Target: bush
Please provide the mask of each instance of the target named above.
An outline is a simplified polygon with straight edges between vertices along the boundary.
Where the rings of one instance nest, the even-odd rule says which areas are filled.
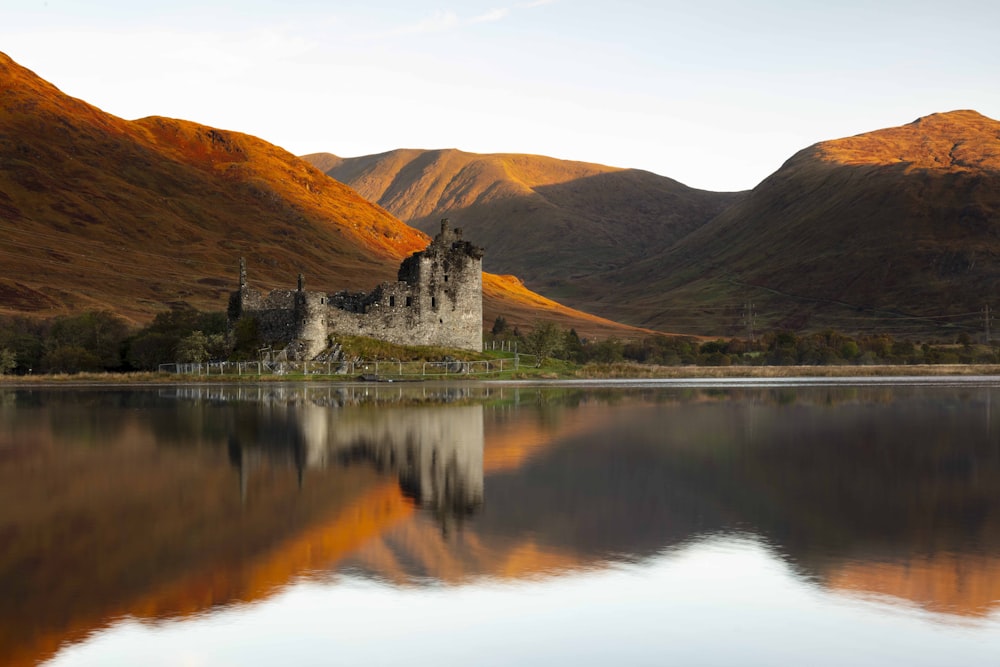
[[[89,372],[102,370],[102,360],[94,353],[78,345],[69,345],[56,348],[45,354],[42,360],[42,367],[46,372],[75,374],[81,372]]]

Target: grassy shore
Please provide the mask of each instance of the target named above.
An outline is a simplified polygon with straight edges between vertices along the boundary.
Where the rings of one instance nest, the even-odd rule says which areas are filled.
[[[586,365],[577,370],[572,377],[589,378],[674,378],[678,379],[773,378],[826,377],[889,377],[974,376],[1000,376],[1000,365],[992,364],[902,365],[836,365],[814,366],[740,366],[718,367],[692,366],[648,366],[624,364]]]
[[[678,379],[779,378],[884,377],[984,376],[1000,376],[1000,364],[914,365],[752,366],[709,367],[703,366],[661,366],[630,364],[590,364],[583,366],[555,363],[536,368],[525,368],[497,375],[452,375],[445,379],[452,381],[463,381],[573,379]],[[225,375],[183,375],[151,372],[147,373],[94,373],[12,376],[0,376],[0,387],[52,385],[65,386],[92,384],[129,385],[196,383],[333,381],[346,382],[360,381],[357,377],[340,375]],[[400,379],[386,375],[379,379]],[[434,377],[424,379],[439,380],[444,378]]]

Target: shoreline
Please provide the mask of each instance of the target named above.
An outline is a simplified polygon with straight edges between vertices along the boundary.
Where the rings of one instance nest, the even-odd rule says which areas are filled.
[[[395,383],[410,382],[500,382],[507,383],[586,380],[590,381],[611,380],[617,381],[638,380],[707,380],[748,379],[871,378],[996,377],[1000,382],[1000,364],[821,366],[740,366],[718,367],[694,366],[639,366],[617,364],[605,366],[582,367],[571,372],[545,372],[516,374],[512,377],[468,376],[457,375],[449,378],[394,379],[387,375],[377,381]],[[364,385],[372,382],[353,377],[325,375],[291,376],[207,376],[173,375],[153,373],[95,373],[19,376],[0,376],[0,388],[64,387],[101,385],[125,387],[190,384],[235,384],[331,382]]]

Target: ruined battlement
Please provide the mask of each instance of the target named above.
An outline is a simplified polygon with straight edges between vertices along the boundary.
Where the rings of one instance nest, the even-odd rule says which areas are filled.
[[[231,324],[241,317],[255,317],[262,342],[288,347],[309,360],[325,349],[330,338],[338,334],[367,336],[401,344],[431,345],[476,350],[482,349],[482,265],[483,249],[462,239],[462,229],[451,228],[447,220],[442,220],[440,231],[424,251],[415,253],[401,262],[397,282],[383,282],[367,293],[305,291],[304,278],[300,273],[296,290],[275,290],[265,294],[249,286],[245,261],[240,259],[240,288],[230,296],[229,315]]]

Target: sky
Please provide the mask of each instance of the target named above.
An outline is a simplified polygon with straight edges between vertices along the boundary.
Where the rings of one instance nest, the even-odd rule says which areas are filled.
[[[339,2],[335,0],[175,0],[152,3],[112,0],[0,0],[0,50],[69,94],[128,120],[157,114],[253,134],[298,155],[327,151],[347,158],[403,148],[454,148],[477,153],[528,153],[651,171],[697,188],[720,191],[751,189],[799,150],[817,142],[907,123],[934,112],[970,109],[1000,119],[1000,3],[990,0],[862,0],[810,1],[701,0],[697,1],[477,0]]]

